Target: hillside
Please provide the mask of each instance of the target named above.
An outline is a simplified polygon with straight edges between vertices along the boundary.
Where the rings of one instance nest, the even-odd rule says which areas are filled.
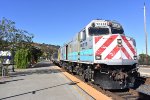
[[[41,49],[42,53],[43,51],[43,56],[41,57],[46,58],[48,59],[51,58],[52,54],[57,52],[60,47],[61,46],[49,44],[41,43],[43,44],[37,43],[32,43],[32,46],[37,47],[35,48]]]

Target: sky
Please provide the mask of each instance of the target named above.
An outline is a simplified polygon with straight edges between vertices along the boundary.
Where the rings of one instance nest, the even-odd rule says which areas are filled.
[[[17,28],[26,30],[30,33],[34,33],[34,37],[33,41],[39,43],[44,43],[48,44],[59,45],[61,46],[68,41],[73,38],[73,36],[77,33],[88,24],[91,20],[96,19],[116,20],[117,21],[122,24],[123,27],[126,35],[132,37],[136,40],[138,54],[143,53],[145,53],[145,43],[144,22],[143,11],[144,1],[146,5],[146,15],[148,39],[148,52],[150,55],[150,0],[0,0],[0,6],[1,4],[0,13],[0,20],[4,17],[13,21],[16,22],[16,26]]]

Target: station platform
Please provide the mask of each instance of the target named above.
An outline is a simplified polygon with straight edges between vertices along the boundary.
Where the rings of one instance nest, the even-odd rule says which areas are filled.
[[[72,75],[62,70],[58,67],[50,64],[47,62],[42,62],[41,65],[44,64],[47,66],[27,69],[15,70],[17,72],[10,73],[10,77],[8,78],[1,78],[0,81],[0,100],[110,100],[111,98],[97,91],[93,88],[78,80],[71,76]]]
[[[145,85],[141,85],[139,88],[135,89],[139,92],[150,96],[150,85],[147,84],[143,84]]]
[[[140,72],[140,75],[143,77],[150,77],[150,66],[139,66],[138,72]]]

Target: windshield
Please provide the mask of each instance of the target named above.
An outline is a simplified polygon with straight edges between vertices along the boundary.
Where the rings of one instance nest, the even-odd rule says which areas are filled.
[[[113,34],[124,34],[124,30],[121,28],[111,28],[112,35]]]
[[[109,29],[107,28],[94,27],[90,27],[89,30],[89,35],[94,36],[100,35],[104,35],[109,34]]]

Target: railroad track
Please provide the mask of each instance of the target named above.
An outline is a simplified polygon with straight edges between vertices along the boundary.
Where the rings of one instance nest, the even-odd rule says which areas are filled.
[[[147,79],[146,77],[145,84],[149,84],[150,86],[150,77],[148,77]]]
[[[139,92],[134,89],[130,89],[118,90],[112,90],[114,91],[106,90],[99,87],[101,86],[91,83],[93,82],[88,82],[87,84],[99,91],[104,94],[105,94],[110,97],[114,100],[150,100],[150,96],[148,96],[144,94],[139,93]],[[78,75],[74,75],[74,76],[82,81],[84,81],[83,77]],[[141,80],[142,82],[147,79],[142,78],[138,79]],[[68,72],[71,74],[74,74],[72,73]]]
[[[128,100],[136,100],[140,99],[140,95],[139,97],[138,93],[139,95],[138,91],[132,89],[121,91],[113,92],[113,93],[119,96],[123,99]]]
[[[113,91],[105,90],[99,87],[101,86],[94,84],[90,82],[86,83],[91,86],[102,93],[105,94],[110,97],[114,100],[139,100],[140,97],[139,96],[137,91],[132,89],[127,89],[129,90],[125,89],[127,90],[117,90]],[[75,75],[75,77],[83,81],[85,80],[81,77],[77,75]]]

